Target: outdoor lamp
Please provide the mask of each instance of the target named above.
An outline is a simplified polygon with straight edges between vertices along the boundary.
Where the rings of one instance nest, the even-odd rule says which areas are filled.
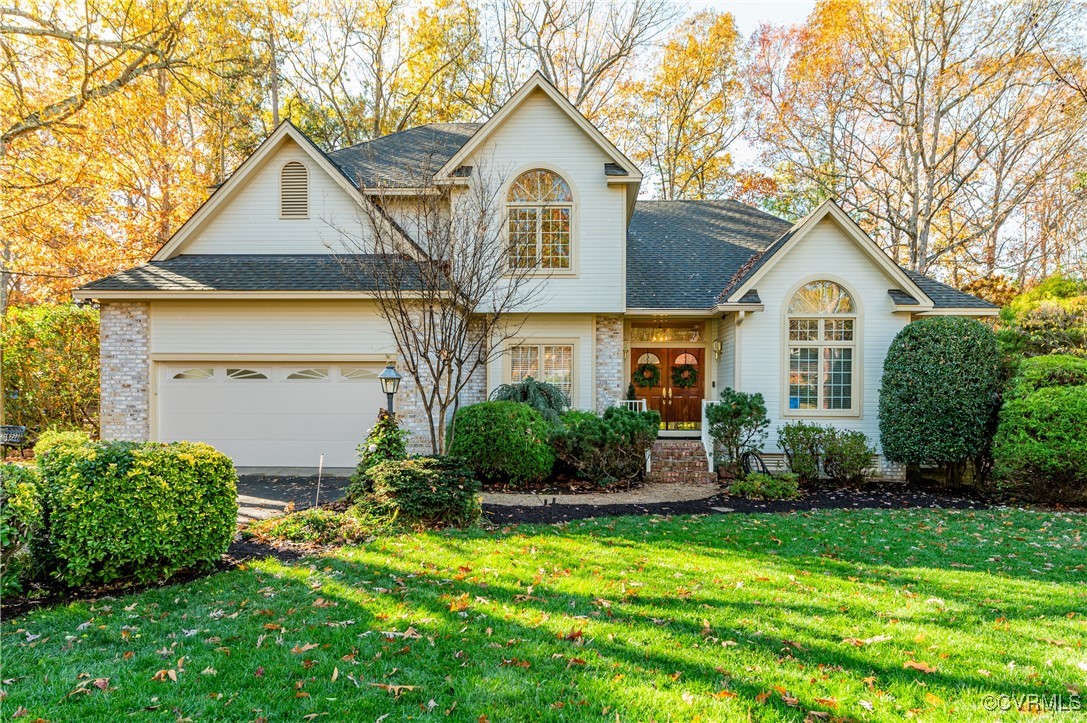
[[[388,362],[385,369],[378,375],[384,392],[386,393],[388,402],[388,414],[394,415],[393,402],[393,396],[397,391],[402,377],[396,370],[392,362]]]
[[[714,351],[715,360],[719,360],[723,349],[723,343],[718,339],[713,341],[712,347],[713,353]]]

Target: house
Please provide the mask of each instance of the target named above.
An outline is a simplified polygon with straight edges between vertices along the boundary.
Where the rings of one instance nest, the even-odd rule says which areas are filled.
[[[351,466],[356,448],[385,401],[376,376],[397,353],[365,278],[348,278],[333,255],[328,230],[337,220],[358,219],[378,181],[395,189],[400,203],[412,204],[413,182],[405,169],[418,168],[421,157],[435,158],[434,183],[471,182],[471,167],[483,155],[507,171],[510,227],[520,256],[548,269],[549,295],[528,313],[519,337],[475,379],[461,404],[481,400],[498,385],[530,375],[559,385],[577,408],[602,409],[622,403],[633,380],[637,399],[662,413],[662,436],[700,438],[704,403],[726,386],[764,394],[774,427],[793,419],[820,421],[862,431],[878,444],[877,400],[884,355],[896,333],[913,319],[931,315],[991,316],[998,310],[990,304],[897,265],[831,200],[795,225],[734,201],[639,201],[640,170],[537,73],[488,122],[431,124],[325,154],[288,122],[278,128],[145,265],[86,284],[74,296],[101,303],[101,430],[103,438],[207,441],[232,456],[239,466],[315,466],[322,453],[328,466]],[[420,447],[426,442],[419,404],[409,384],[397,396],[398,413]],[[777,452],[772,432],[765,452]]]

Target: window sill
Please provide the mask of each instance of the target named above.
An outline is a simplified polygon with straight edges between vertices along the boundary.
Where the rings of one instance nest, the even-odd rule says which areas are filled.
[[[854,409],[848,410],[804,410],[788,409],[782,413],[783,418],[809,419],[814,418],[862,418],[862,411]]]

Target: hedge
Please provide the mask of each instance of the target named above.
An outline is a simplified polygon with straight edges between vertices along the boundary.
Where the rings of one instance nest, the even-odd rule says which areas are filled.
[[[451,425],[448,455],[463,457],[479,478],[486,481],[514,486],[521,486],[540,482],[549,476],[555,461],[555,455],[546,441],[552,426],[535,410],[526,404],[509,401],[488,401],[461,408],[454,419],[455,432]]]
[[[43,523],[35,549],[36,563],[65,585],[74,586],[131,578],[142,583],[167,577],[184,568],[211,568],[230,544],[236,528],[236,474],[231,460],[208,445],[184,442],[170,444],[119,442],[85,444],[71,440],[54,444],[36,457],[42,476]]]

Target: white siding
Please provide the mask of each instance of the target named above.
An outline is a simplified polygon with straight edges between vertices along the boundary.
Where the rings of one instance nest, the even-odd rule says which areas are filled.
[[[151,314],[151,354],[181,353],[190,354],[394,354],[395,345],[386,322],[379,316],[376,303],[371,301],[165,301],[153,302]]]
[[[603,164],[610,160],[596,143],[542,92],[532,93],[504,122],[465,164],[474,166],[483,177],[509,183],[522,172],[534,168],[546,168],[561,174],[571,186],[575,202],[573,227],[574,263],[576,275],[552,275],[546,282],[550,288],[530,311],[547,312],[620,312],[625,309],[625,278],[626,220],[623,187],[607,185]]]
[[[344,238],[351,239],[352,245],[360,241],[367,221],[354,199],[303,150],[291,141],[287,141],[285,146],[273,154],[238,193],[218,211],[197,236],[189,240],[179,252],[189,254],[324,254],[344,251]],[[293,160],[301,162],[308,168],[309,188],[309,217],[305,219],[280,219],[280,171],[285,164]]]
[[[821,222],[758,282],[757,290],[766,310],[749,314],[741,327],[743,339],[739,352],[741,378],[740,387],[745,392],[760,392],[764,395],[771,421],[765,451],[776,452],[777,428],[784,422],[799,419],[863,431],[878,450],[878,393],[886,351],[898,331],[909,322],[909,315],[892,313],[892,304],[886,291],[894,285],[873,262],[843,234],[830,219]],[[786,417],[783,412],[783,309],[791,290],[799,283],[819,277],[837,281],[851,291],[861,310],[859,349],[863,386],[854,385],[854,393],[862,393],[862,407],[859,417]]]
[[[516,345],[519,339],[526,343],[543,344],[553,341],[557,343],[570,343],[574,344],[574,406],[583,409],[593,409],[594,369],[594,359],[593,316],[588,314],[533,314],[528,316],[515,340],[507,344],[505,348]],[[507,374],[508,358],[505,354],[492,362],[488,368],[488,395],[499,385],[510,381]]]
[[[723,347],[720,359],[717,360],[716,375],[716,389],[712,389],[710,398],[716,399],[722,389],[734,386],[736,329],[735,324],[735,314],[730,314],[725,317],[717,320],[717,334],[716,338],[722,342]]]

